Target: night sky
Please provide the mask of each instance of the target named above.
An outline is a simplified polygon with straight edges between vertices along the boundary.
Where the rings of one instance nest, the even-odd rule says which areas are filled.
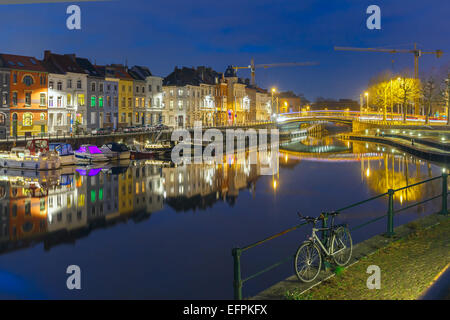
[[[78,3],[82,11],[82,31],[69,31],[66,27],[66,7],[72,3],[51,4],[0,5],[0,52],[30,55],[42,59],[44,50],[49,49],[56,53],[75,53],[79,56],[90,58],[98,64],[121,63],[147,65],[155,75],[166,76],[177,66],[210,66],[218,71],[224,71],[227,65],[248,65],[252,56],[257,63],[319,61],[320,66],[280,68],[257,70],[256,81],[262,87],[275,86],[281,90],[292,90],[313,100],[318,96],[334,98],[358,98],[371,76],[380,71],[394,68],[395,73],[413,67],[413,54],[335,52],[332,46],[387,47],[407,49],[416,41],[421,49],[430,50],[442,49],[445,53],[439,61],[434,55],[425,55],[420,61],[420,71],[427,71],[449,63],[450,55],[450,0],[421,1],[411,0],[382,1],[342,0],[249,1],[173,0],[119,0],[110,2],[90,2]],[[381,7],[381,30],[367,30],[366,25],[366,8],[373,3]],[[240,70],[240,76],[249,78],[249,72]]]

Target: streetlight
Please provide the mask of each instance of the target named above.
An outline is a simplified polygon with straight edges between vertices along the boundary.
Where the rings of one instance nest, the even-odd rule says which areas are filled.
[[[366,111],[367,109],[367,114],[369,114],[369,92],[365,91],[367,92],[364,92],[364,94],[367,99],[367,106]]]
[[[271,91],[271,102],[272,110],[274,109],[273,106],[274,99],[274,95],[276,92],[276,88],[272,88]],[[278,109],[277,107],[276,113],[278,116]]]

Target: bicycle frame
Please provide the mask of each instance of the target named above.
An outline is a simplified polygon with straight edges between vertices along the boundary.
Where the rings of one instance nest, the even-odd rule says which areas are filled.
[[[346,249],[346,248],[345,244],[341,242],[342,246],[344,247],[335,252],[331,252],[331,247],[332,243],[330,246],[329,242],[331,238],[329,236],[327,239],[325,245],[323,243],[321,239],[317,236],[316,232],[319,231],[332,231],[332,233],[334,229],[333,227],[327,228],[314,228],[313,226],[312,231],[312,237],[311,235],[310,240],[314,243],[318,243],[320,248],[325,252],[326,256],[332,256]],[[327,245],[328,249],[324,246]]]

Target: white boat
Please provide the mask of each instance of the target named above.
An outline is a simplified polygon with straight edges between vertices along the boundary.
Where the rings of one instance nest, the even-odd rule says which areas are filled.
[[[35,139],[27,142],[26,147],[16,147],[11,149],[11,152],[6,152],[0,153],[0,167],[16,169],[39,170],[52,170],[60,168],[61,164],[59,155],[55,152],[49,150],[49,144],[47,139]]]
[[[112,160],[121,160],[130,159],[130,151],[128,147],[126,145],[114,142],[110,142],[110,143],[105,144],[99,149],[102,151],[105,156]]]
[[[63,166],[76,164],[76,160],[75,155],[70,144],[62,143],[50,143],[50,151],[54,151],[57,152],[60,158],[61,164]]]
[[[82,145],[79,149],[74,152],[77,162],[85,163],[100,162],[105,162],[109,160],[97,146],[93,145]]]

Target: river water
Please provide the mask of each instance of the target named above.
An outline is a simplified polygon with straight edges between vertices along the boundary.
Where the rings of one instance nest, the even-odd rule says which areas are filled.
[[[280,146],[278,173],[272,176],[262,175],[260,167],[227,159],[227,164],[197,164],[176,166],[165,161],[141,161],[115,167],[67,168],[56,173],[24,177],[19,173],[1,171],[0,179],[0,298],[89,299],[228,299],[233,297],[233,271],[232,248],[247,245],[300,223],[297,212],[314,217],[324,210],[334,210],[374,195],[442,174],[442,166],[424,161],[381,145],[326,138],[303,138]],[[242,257],[242,272],[244,278],[294,253],[299,244],[307,237],[310,228],[302,228],[245,252]],[[341,213],[339,220],[354,226],[386,213],[386,197]],[[251,296],[294,273],[292,263],[287,263],[244,284],[244,296]],[[401,207],[441,193],[441,181],[436,181],[395,194],[395,208]],[[402,224],[440,209],[440,198],[431,202],[405,211],[395,217],[395,225]],[[385,219],[351,233],[355,243],[386,230]],[[78,265],[81,270],[81,290],[67,290],[68,265]]]

